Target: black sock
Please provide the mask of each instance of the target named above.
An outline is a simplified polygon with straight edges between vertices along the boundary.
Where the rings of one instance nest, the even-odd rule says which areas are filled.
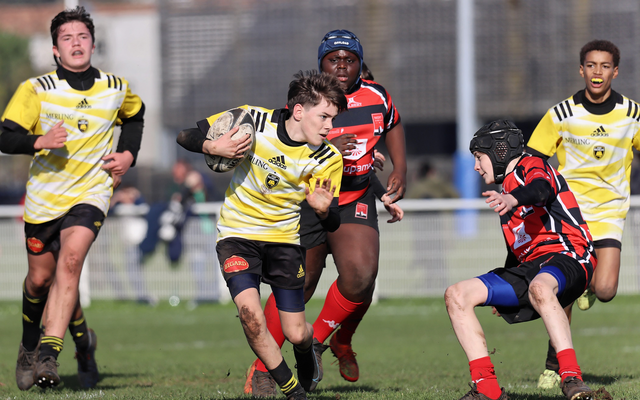
[[[306,350],[302,350],[298,347],[294,345],[294,354],[296,362],[296,367],[298,371],[298,377],[302,376],[304,377],[309,376],[313,373],[315,365],[315,354],[313,351],[313,345],[309,346]]]
[[[38,359],[42,360],[46,357],[52,357],[57,360],[58,356],[63,348],[63,338],[60,338],[52,336],[43,336],[41,340],[40,345],[39,355]]]
[[[281,363],[274,369],[268,371],[281,389],[285,396],[290,394],[298,390],[303,390],[297,379],[294,377],[292,372],[285,362],[284,358]]]
[[[40,297],[31,296],[26,290],[26,286],[23,282],[22,321],[23,326],[22,343],[23,347],[28,351],[33,351],[37,347],[40,337],[40,324],[46,303],[48,294]]]
[[[81,352],[83,352],[87,350],[90,345],[87,325],[83,313],[80,318],[74,321],[71,321],[69,325],[69,330],[76,346],[76,349]]]
[[[559,370],[559,364],[557,358],[556,352],[550,341],[548,343],[547,359],[546,357],[545,367],[546,369],[555,371],[557,373]]]

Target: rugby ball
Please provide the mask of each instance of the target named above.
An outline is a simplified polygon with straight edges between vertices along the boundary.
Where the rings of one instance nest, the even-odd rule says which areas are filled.
[[[255,123],[252,116],[247,110],[240,108],[235,108],[225,112],[212,123],[207,133],[206,140],[216,140],[237,126],[239,127],[238,131],[232,136],[232,139],[240,139],[246,135],[250,135],[252,145],[255,139]],[[228,158],[220,156],[205,154],[205,161],[209,168],[216,172],[227,172],[239,165],[248,155],[248,151],[240,158]]]

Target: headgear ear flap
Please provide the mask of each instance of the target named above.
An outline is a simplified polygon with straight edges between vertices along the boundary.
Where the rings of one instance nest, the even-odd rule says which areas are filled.
[[[480,128],[474,135],[470,143],[469,149],[473,153],[477,151],[486,154],[490,159],[493,167],[495,183],[500,185],[505,177],[507,166],[511,160],[522,155],[524,148],[524,139],[521,131],[513,122],[506,120],[497,120],[489,123]]]

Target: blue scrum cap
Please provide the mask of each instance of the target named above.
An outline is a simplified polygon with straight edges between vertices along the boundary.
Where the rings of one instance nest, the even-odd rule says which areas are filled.
[[[318,50],[318,67],[320,72],[322,72],[321,67],[322,59],[329,53],[338,50],[344,50],[349,51],[357,55],[360,61],[360,71],[359,76],[362,71],[363,55],[363,49],[357,36],[348,30],[334,30],[327,33],[323,38]]]

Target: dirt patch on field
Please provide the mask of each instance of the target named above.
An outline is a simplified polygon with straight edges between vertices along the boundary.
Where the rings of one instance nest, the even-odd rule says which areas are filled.
[[[613,398],[603,386],[593,393],[596,395],[594,400],[613,400]]]

